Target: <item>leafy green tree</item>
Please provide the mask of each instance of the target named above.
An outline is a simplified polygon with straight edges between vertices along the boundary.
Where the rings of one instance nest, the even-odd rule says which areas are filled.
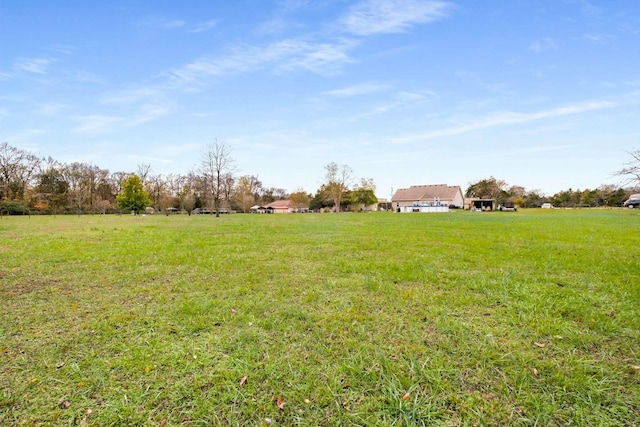
[[[372,179],[361,179],[360,185],[355,187],[351,192],[350,197],[351,205],[354,210],[359,210],[366,209],[366,207],[377,204],[378,200],[375,194],[375,185]]]
[[[16,201],[0,201],[0,216],[5,215],[24,215],[29,214],[28,208],[22,204]]]
[[[604,185],[600,187],[599,186],[598,190],[601,200],[601,205],[608,206],[621,206],[628,196],[627,192],[623,189],[613,185]]]
[[[585,189],[581,194],[579,204],[583,206],[595,207],[599,205],[599,197],[597,190],[593,190]]]
[[[526,192],[522,199],[522,202],[518,204],[522,207],[527,208],[539,207],[544,203],[548,201],[548,198],[539,190],[532,190],[527,192]]]
[[[307,193],[302,189],[298,189],[298,190],[290,194],[289,198],[291,201],[294,208],[299,211],[308,209],[310,205],[312,199],[311,195]]]
[[[124,182],[122,190],[117,196],[116,200],[119,208],[123,210],[130,210],[135,212],[136,214],[145,209],[150,203],[149,195],[144,189],[141,178],[136,175],[132,175]]]
[[[258,177],[253,175],[246,175],[240,177],[237,181],[236,185],[235,198],[241,210],[246,213],[250,210],[251,206],[255,205],[259,195],[259,191],[262,187],[262,184]]]
[[[555,194],[551,197],[551,201],[555,206],[566,207],[574,207],[579,206],[582,195],[582,191],[578,189],[578,190],[573,191],[570,187],[568,190],[565,190]]]
[[[316,193],[310,201],[309,204],[309,209],[313,211],[318,211],[328,207],[332,207],[334,202],[329,201],[326,194],[327,194],[326,189],[323,184],[316,192]]]
[[[484,198],[489,199],[495,199],[498,204],[503,204],[509,197],[509,193],[505,189],[507,184],[504,180],[499,180],[491,176],[490,178],[481,180],[470,185],[467,190],[465,196],[468,197]]]
[[[325,166],[325,181],[323,185],[327,198],[332,201],[336,213],[341,211],[340,210],[341,203],[344,193],[348,190],[351,179],[352,169],[347,165],[339,166],[336,162],[331,162]]]

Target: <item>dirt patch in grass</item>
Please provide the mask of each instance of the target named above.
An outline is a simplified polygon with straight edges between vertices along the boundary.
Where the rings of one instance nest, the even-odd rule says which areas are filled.
[[[55,292],[60,290],[61,281],[57,279],[44,276],[37,273],[33,273],[25,276],[22,276],[9,281],[3,281],[2,290],[6,295],[7,297],[20,296],[37,292]],[[12,272],[6,275],[11,276]],[[3,274],[1,271],[0,276]]]

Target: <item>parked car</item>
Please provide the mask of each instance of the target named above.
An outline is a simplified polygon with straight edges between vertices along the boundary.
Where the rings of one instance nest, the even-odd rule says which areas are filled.
[[[624,207],[633,208],[639,208],[640,206],[640,194],[632,194],[623,204]]]
[[[554,209],[554,206],[550,203],[543,203],[541,206],[541,208],[546,209]]]
[[[519,209],[518,208],[513,202],[506,202],[503,204],[501,204],[498,206],[498,210],[501,211],[511,211],[515,212]]]

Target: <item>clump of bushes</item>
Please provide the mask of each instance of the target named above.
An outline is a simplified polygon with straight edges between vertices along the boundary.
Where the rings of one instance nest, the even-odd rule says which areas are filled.
[[[29,214],[29,209],[24,205],[18,202],[14,201],[7,201],[3,202],[0,202],[0,214],[5,215],[25,215]]]

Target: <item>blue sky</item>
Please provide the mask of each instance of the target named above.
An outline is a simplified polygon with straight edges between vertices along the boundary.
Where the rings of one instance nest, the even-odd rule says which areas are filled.
[[[358,1],[330,0],[90,1],[0,0],[0,141],[66,162],[85,161],[110,170],[134,172],[139,164],[150,164],[154,173],[185,173],[197,167],[207,145],[217,139],[231,144],[238,174],[257,174],[265,185],[315,192],[322,180],[326,163],[349,164],[356,178],[374,178],[378,197],[390,197],[392,188],[441,183],[461,186],[491,176],[550,195],[563,189],[590,188],[619,181],[611,175],[629,159],[627,152],[640,148],[640,0],[526,0],[494,1],[366,0]]]

